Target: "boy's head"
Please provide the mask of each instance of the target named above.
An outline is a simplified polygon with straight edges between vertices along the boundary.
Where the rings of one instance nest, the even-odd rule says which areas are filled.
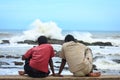
[[[69,34],[67,35],[66,36],[64,40],[65,42],[74,41],[75,43],[75,40],[73,36]]]
[[[46,37],[45,36],[41,36],[39,37],[38,38],[38,43],[39,45],[42,44],[48,43],[48,41]]]

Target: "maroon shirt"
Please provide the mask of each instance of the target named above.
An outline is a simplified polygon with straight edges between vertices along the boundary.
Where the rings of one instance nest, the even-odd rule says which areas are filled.
[[[40,71],[47,72],[48,72],[48,70],[49,60],[54,56],[54,52],[53,47],[49,44],[41,44],[41,45],[34,47],[27,51],[24,56],[26,57],[24,58],[28,58],[32,57],[30,60],[30,66],[35,69]]]

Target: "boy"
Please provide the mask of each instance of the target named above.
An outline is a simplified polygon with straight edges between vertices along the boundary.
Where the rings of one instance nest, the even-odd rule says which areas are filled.
[[[34,47],[30,49],[22,56],[22,60],[25,60],[24,71],[19,71],[20,76],[21,75],[28,74],[28,76],[33,77],[46,77],[48,76],[50,72],[48,67],[50,64],[51,72],[52,70],[52,75],[54,75],[54,69],[53,64],[52,57],[54,57],[54,52],[53,47],[49,44],[48,43],[47,38],[44,36],[40,36],[38,39],[38,46]]]
[[[64,38],[66,39],[64,40],[65,42],[62,47],[61,55],[60,56],[62,59],[62,61],[58,74],[55,74],[58,76],[62,76],[61,73],[67,61],[69,69],[71,73],[73,73],[74,76],[79,76],[77,77],[84,76],[88,76],[97,77],[101,75],[100,72],[94,72],[93,74],[92,70],[93,66],[92,61],[93,59],[91,51],[88,47],[83,44],[76,42],[76,41],[72,35],[68,35]]]

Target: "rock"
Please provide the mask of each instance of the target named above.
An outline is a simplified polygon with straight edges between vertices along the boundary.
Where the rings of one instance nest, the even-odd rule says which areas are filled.
[[[6,57],[4,55],[0,55],[0,58]]]
[[[102,49],[106,48],[104,46],[100,46],[101,50]]]
[[[69,70],[69,68],[65,66],[64,69]]]
[[[9,63],[0,61],[0,66],[3,65],[11,65]]]
[[[102,56],[96,56],[92,59],[95,61],[96,59],[101,58],[101,59],[106,57]]]
[[[77,41],[85,45],[92,45],[90,43],[82,41]]]
[[[92,45],[97,46],[95,45],[102,46],[113,46],[111,42],[96,42],[90,43],[79,40],[77,41],[86,45]],[[48,43],[53,44],[58,44],[62,45],[64,42],[64,40],[52,39],[48,38]],[[25,44],[23,43],[32,44],[37,44],[37,41],[29,40],[26,40],[17,42],[19,44]],[[9,40],[2,40],[3,42],[1,44],[9,43]]]
[[[110,43],[112,42],[93,42],[95,43],[91,43],[91,45],[95,45],[96,47],[96,45],[101,46],[114,46]]]
[[[93,70],[98,70],[96,65],[94,63],[93,66]]]
[[[65,42],[62,40],[52,39],[48,39],[48,42],[51,44],[61,44],[61,45]]]
[[[66,70],[70,69],[69,68],[65,66],[64,69]],[[59,66],[55,66],[53,67],[60,68],[60,66]]]
[[[15,56],[7,55],[6,58],[16,58],[17,59],[21,57]]]
[[[106,71],[102,71],[102,73],[106,73]]]
[[[57,61],[54,63],[61,63],[61,61]]]
[[[102,54],[98,52],[97,54],[96,52],[96,55],[100,55]]]
[[[63,44],[64,41],[62,40],[52,39],[48,39],[48,43],[53,44]],[[18,43],[21,44],[19,43],[24,44],[24,43],[31,44],[37,44],[37,41],[29,40],[26,40],[17,42]]]
[[[32,40],[26,40],[17,42],[18,44],[22,43],[21,44],[27,43],[28,44],[37,44],[37,42]]]
[[[15,65],[23,65],[25,63],[21,62],[15,62],[17,61],[13,62]]]
[[[10,43],[9,40],[2,40],[2,43],[0,44],[9,44]]]
[[[120,63],[120,60],[114,59],[115,60],[111,60],[118,63]]]
[[[60,66],[53,66],[56,68],[60,68]]]
[[[31,40],[25,40],[24,43],[32,44],[36,44],[38,42]]]

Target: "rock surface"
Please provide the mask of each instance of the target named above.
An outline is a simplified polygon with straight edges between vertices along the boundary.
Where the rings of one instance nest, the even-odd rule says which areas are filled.
[[[111,42],[96,42],[90,43],[82,41],[77,41],[86,45],[90,45],[97,46],[95,45],[104,46],[113,46]],[[59,44],[61,45],[65,42],[63,40],[53,39],[48,39],[48,42],[51,44]],[[23,43],[32,44],[37,44],[37,41],[29,40],[26,40],[17,42],[19,44],[25,44]],[[9,40],[2,40],[2,43],[0,44],[9,44],[10,43]]]

